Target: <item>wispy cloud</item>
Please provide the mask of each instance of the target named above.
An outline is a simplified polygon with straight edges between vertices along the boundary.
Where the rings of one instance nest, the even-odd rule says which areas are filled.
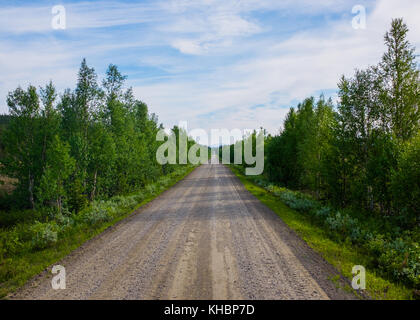
[[[6,93],[20,84],[42,85],[52,79],[60,90],[74,86],[78,66],[83,56],[102,75],[109,63],[117,64],[129,77],[128,84],[133,86],[137,96],[149,104],[151,111],[157,113],[165,126],[171,126],[186,119],[192,127],[256,128],[263,126],[273,133],[278,130],[289,106],[309,95],[334,92],[340,74],[350,74],[355,67],[364,67],[379,60],[384,49],[383,35],[393,17],[404,17],[411,30],[409,37],[413,44],[420,45],[420,24],[417,14],[420,10],[420,3],[409,0],[395,1],[391,0],[361,1],[368,9],[367,30],[354,30],[351,26],[353,1],[267,0],[186,0],[129,2],[120,0],[112,2],[94,1],[87,2],[71,1],[64,2],[67,12],[67,29],[61,31],[51,30],[51,9],[56,1],[44,1],[36,5],[19,0],[20,6],[0,3],[0,104],[0,112],[6,111],[5,102]]]

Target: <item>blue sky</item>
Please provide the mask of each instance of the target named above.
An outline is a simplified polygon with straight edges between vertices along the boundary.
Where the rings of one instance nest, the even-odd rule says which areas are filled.
[[[404,17],[409,26],[411,43],[420,47],[420,1],[398,0],[319,0],[225,0],[83,1],[0,1],[0,112],[7,112],[6,94],[19,85],[26,86],[30,83],[39,87],[52,79],[60,92],[75,85],[77,71],[82,58],[86,57],[89,65],[93,66],[101,78],[110,63],[116,64],[128,76],[127,85],[133,87],[136,97],[146,102],[167,128],[181,121],[188,121],[189,128],[229,128],[250,129],[263,127],[274,133],[279,129],[289,107],[308,96],[323,94],[334,97],[336,93],[336,84],[341,74],[351,75],[355,67],[363,68],[378,61],[384,51],[383,36],[388,27],[392,17]],[[352,28],[352,7],[359,4],[365,6],[367,11],[367,28],[357,30]],[[63,5],[66,10],[66,30],[53,30],[51,8],[56,5]]]

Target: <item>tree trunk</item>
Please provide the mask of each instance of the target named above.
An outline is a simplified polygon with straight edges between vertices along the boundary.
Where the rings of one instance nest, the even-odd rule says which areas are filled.
[[[34,179],[30,171],[29,173],[29,185],[28,189],[29,193],[29,200],[32,210],[36,209],[35,208],[34,197],[33,191],[34,185]]]
[[[57,200],[57,205],[59,213],[61,214],[62,210],[62,198],[60,195]]]
[[[90,200],[93,201],[95,197],[96,190],[97,176],[97,170],[95,170],[93,185],[92,192],[91,190]]]

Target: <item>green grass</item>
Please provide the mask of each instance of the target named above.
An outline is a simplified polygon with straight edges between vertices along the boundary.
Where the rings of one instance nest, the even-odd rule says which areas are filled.
[[[5,259],[0,260],[0,297],[5,297],[23,285],[30,279],[44,270],[49,266],[59,261],[87,241],[98,235],[111,226],[126,218],[142,206],[151,201],[163,192],[171,187],[194,170],[197,166],[188,166],[179,170],[173,175],[169,177],[169,182],[162,188],[151,194],[146,195],[143,201],[130,208],[121,208],[116,218],[109,222],[103,223],[99,225],[91,226],[84,224],[80,225],[76,225],[66,232],[64,236],[59,237],[58,241],[52,246],[42,250],[32,251],[25,250]]]
[[[287,207],[283,202],[266,190],[254,184],[251,178],[244,176],[235,166],[230,166],[231,169],[244,185],[246,189],[272,210],[314,250],[322,255],[322,257],[336,268],[342,275],[351,280],[353,278],[352,271],[353,266],[358,265],[367,266],[372,264],[371,257],[362,249],[349,243],[337,242],[331,239],[326,231],[312,223],[310,218]],[[366,292],[372,299],[389,300],[400,300],[413,299],[412,290],[402,285],[394,283],[381,277],[376,270],[371,270],[366,268]],[[334,283],[338,280],[331,279]],[[351,290],[349,287],[344,289]]]

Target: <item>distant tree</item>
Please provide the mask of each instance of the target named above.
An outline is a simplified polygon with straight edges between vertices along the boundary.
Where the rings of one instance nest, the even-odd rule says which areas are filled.
[[[14,91],[9,93],[7,100],[10,114],[12,118],[9,126],[4,134],[3,141],[5,148],[5,156],[0,160],[2,165],[0,168],[5,175],[18,180],[18,191],[22,197],[31,208],[35,208],[34,188],[42,172],[42,164],[40,160],[42,157],[42,144],[39,140],[40,118],[40,101],[35,87],[29,86],[26,92],[19,87]]]
[[[334,124],[334,114],[332,101],[326,101],[322,95],[316,105],[315,111],[312,122],[313,122],[310,133],[305,140],[302,141],[300,149],[300,154],[302,166],[305,168],[305,173],[301,180],[310,190],[314,190],[317,198],[320,198],[325,188],[327,170],[325,168],[326,163],[325,161],[326,155],[330,152],[333,132],[332,131]]]
[[[51,145],[47,152],[47,160],[45,169],[40,181],[40,185],[37,189],[37,197],[41,204],[53,202],[61,214],[63,205],[63,200],[67,194],[65,187],[65,185],[73,171],[75,167],[75,160],[70,155],[70,146],[66,143],[61,141],[58,135],[54,136],[54,137]]]
[[[391,30],[385,34],[386,51],[379,65],[356,71],[354,76],[347,78],[343,76],[338,85],[338,104],[336,110],[321,98],[316,105],[313,98],[305,99],[298,107],[296,111],[292,108],[284,122],[284,127],[279,136],[272,137],[267,144],[267,172],[270,180],[291,187],[314,192],[318,197],[323,196],[336,205],[345,206],[353,206],[389,215],[404,212],[412,214],[416,203],[412,198],[416,196],[417,191],[402,197],[403,187],[416,191],[416,183],[408,178],[411,174],[416,180],[415,162],[417,140],[413,138],[420,132],[420,83],[419,72],[414,49],[407,39],[408,29],[402,19],[394,19],[391,24]],[[410,169],[408,162],[412,162]]]
[[[55,101],[57,97],[56,90],[54,86],[51,81],[43,88],[40,88],[40,98],[42,102],[43,106],[43,110],[41,112],[41,119],[40,133],[42,137],[42,162],[45,163],[47,150],[57,134],[59,134],[60,116],[58,112],[55,107]]]
[[[348,180],[348,195],[353,202],[363,203],[365,207],[369,206],[373,210],[373,190],[368,177],[368,163],[377,160],[370,158],[373,156],[372,149],[376,144],[375,137],[379,136],[373,133],[377,130],[381,130],[378,126],[381,116],[381,107],[378,99],[379,93],[375,90],[377,81],[375,72],[371,68],[366,70],[357,70],[353,78],[347,79],[343,77],[338,85],[339,89],[339,93],[338,118],[341,125],[342,151],[351,171]]]
[[[51,82],[37,91],[32,85],[25,91],[19,88],[9,94],[8,99],[10,115],[6,117],[0,117],[1,133],[1,146],[0,169],[1,173],[17,180],[17,188],[13,196],[16,204],[25,207],[55,207],[60,212],[64,209],[77,213],[83,209],[91,201],[134,191],[162,175],[174,170],[173,166],[163,167],[156,161],[156,152],[162,142],[156,141],[156,135],[163,127],[155,114],[149,114],[147,105],[143,102],[135,99],[131,88],[126,89],[123,84],[127,76],[123,76],[115,65],[110,65],[100,86],[94,69],[88,66],[84,58],[79,68],[77,85],[74,90],[66,89],[58,100],[55,87]],[[7,119],[7,130],[3,133],[4,128],[3,124]],[[188,141],[188,148],[193,145],[195,141]]]
[[[280,135],[272,138],[272,142],[268,145],[267,156],[267,167],[269,179],[274,182],[280,182],[286,186],[293,188],[297,187],[299,178],[299,173],[297,163],[297,156],[298,152],[297,145],[297,133],[296,129],[297,121],[297,115],[293,107],[291,108],[284,122],[284,128]]]
[[[112,100],[115,99],[121,99],[123,94],[122,90],[124,82],[127,78],[127,76],[123,76],[119,71],[117,66],[110,64],[108,68],[106,73],[106,77],[103,81],[103,86],[105,89],[106,94],[108,99]]]
[[[383,56],[382,60],[379,66],[380,74],[382,78],[382,97],[385,111],[388,115],[389,124],[396,137],[404,141],[409,140],[412,136],[416,134],[420,127],[420,73],[416,61],[415,49],[407,39],[409,29],[402,19],[393,19],[391,25],[391,29],[386,34],[384,38],[387,47],[387,51]]]

